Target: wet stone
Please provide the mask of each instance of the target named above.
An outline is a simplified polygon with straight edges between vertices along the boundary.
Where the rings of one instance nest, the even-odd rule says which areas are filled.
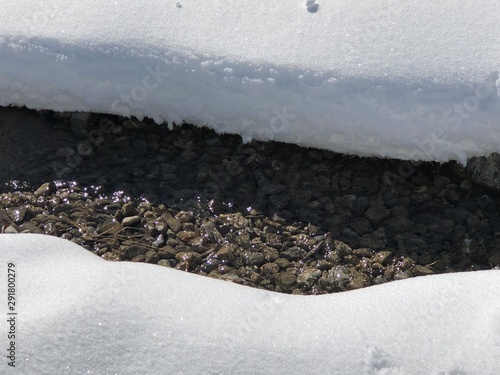
[[[160,259],[160,258],[157,252],[152,250],[149,250],[145,255],[145,262],[148,263],[157,263]]]
[[[280,252],[280,256],[286,259],[291,261],[294,260],[299,260],[303,258],[304,258],[307,253],[304,249],[300,247],[295,246]]]
[[[146,260],[146,256],[144,254],[140,254],[130,260],[133,262],[145,262]]]
[[[188,231],[181,231],[176,234],[178,239],[186,243],[187,243],[194,239],[198,237],[198,235],[196,232]]]
[[[294,271],[290,272],[286,272],[282,274],[281,275],[278,280],[279,285],[280,285],[284,292],[291,292],[297,285],[297,276],[296,276]]]
[[[298,275],[297,279],[297,283],[300,288],[305,288],[307,289],[311,287],[318,280],[322,273],[320,270],[314,268],[308,267],[307,267],[302,270],[302,272]]]
[[[131,204],[127,203],[122,206],[122,209],[124,217],[128,217],[137,215],[138,213],[138,209]]]
[[[170,246],[166,246],[159,249],[158,250],[158,256],[162,259],[174,259],[178,251],[174,248]]]
[[[415,265],[411,268],[411,272],[412,272],[414,276],[423,276],[435,274],[435,271],[428,267],[419,265]]]
[[[122,224],[124,227],[128,226],[132,226],[142,221],[140,216],[129,216],[131,217],[127,217],[123,218],[122,223]]]
[[[130,260],[134,259],[135,258],[140,255],[144,255],[147,253],[147,249],[141,246],[135,245],[131,245],[133,246],[129,246],[124,252],[125,257]]]
[[[180,221],[176,218],[172,217],[173,216],[169,213],[163,213],[162,218],[167,224],[170,229],[175,233],[179,231],[181,229],[182,225]],[[185,219],[189,217],[190,216],[183,216],[185,215],[181,216]]]
[[[380,251],[376,253],[375,254],[373,257],[374,262],[377,262],[383,265],[384,266],[386,266],[391,262],[392,258],[392,252],[388,251]]]
[[[157,263],[158,265],[171,268],[172,266],[168,260],[166,259],[160,259]]]

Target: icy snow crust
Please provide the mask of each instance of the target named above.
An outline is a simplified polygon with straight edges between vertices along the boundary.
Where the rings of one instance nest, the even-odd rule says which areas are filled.
[[[246,141],[254,139],[283,141],[361,155],[442,161],[453,159],[465,162],[468,157],[499,151],[500,135],[500,1],[484,0],[479,3],[468,0],[423,1],[403,2],[399,0],[321,1],[315,12],[308,11],[303,0],[248,1],[230,0],[150,1],[146,3],[133,0],[108,1],[88,0],[48,1],[38,4],[28,0],[0,0],[2,11],[0,26],[0,105],[12,104],[45,109],[91,111],[141,117],[150,116],[158,122],[171,121],[206,125],[218,131],[241,134]]]
[[[489,271],[421,277],[339,294],[316,296],[292,296],[263,291],[148,264],[106,262],[71,242],[53,237],[33,234],[13,235],[0,235],[0,252],[3,265],[14,262],[16,271],[18,324],[16,374],[345,374],[447,374],[497,374],[500,351],[500,271]],[[0,284],[0,297],[6,302],[6,281]],[[5,356],[0,363],[0,372],[7,373]],[[6,319],[2,319],[1,332],[7,332]]]

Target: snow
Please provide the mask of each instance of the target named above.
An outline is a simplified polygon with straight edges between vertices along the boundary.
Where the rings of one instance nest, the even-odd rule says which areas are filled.
[[[403,374],[448,375],[497,374],[500,351],[500,272],[496,270],[429,276],[393,282],[360,290],[321,296],[293,296],[264,291],[154,265],[123,262],[107,262],[75,244],[55,237],[31,234],[19,235],[0,235],[0,251],[4,276],[9,263],[13,262],[16,276],[16,305],[15,372],[19,374],[363,374]],[[5,276],[0,291],[6,314],[7,284]],[[2,355],[0,372],[8,374],[8,360]],[[0,323],[2,333],[9,331],[5,314]],[[2,335],[2,348],[8,348],[6,335]]]
[[[220,132],[238,133],[245,139],[278,140],[353,154],[420,160],[446,161],[452,159],[465,163],[468,157],[497,152],[500,139],[500,1],[484,0],[479,3],[468,0],[418,1],[404,2],[399,0],[329,1],[282,0],[264,1],[222,0],[150,1],[146,3],[133,0],[101,1],[53,0],[35,4],[28,0],[0,0],[2,11],[0,26],[0,105],[21,105],[41,109],[90,111],[139,117],[148,116],[159,122],[189,122],[210,127]]]
[[[500,140],[500,1],[451,0],[403,2],[399,0],[329,1],[158,0],[56,1],[0,0],[0,105],[25,105],[30,108],[64,111],[87,111],[151,118],[158,122],[187,122],[241,135],[243,139],[277,140],[353,154],[435,161],[460,160],[497,151]],[[106,262],[74,244],[45,235],[0,235],[0,259],[5,273],[0,288],[5,314],[0,324],[4,350],[0,366],[2,374],[8,371],[10,317],[7,313],[7,264],[16,264],[15,371],[21,374],[418,374],[448,375],[497,374],[500,354],[500,271],[488,271],[420,277],[341,294],[305,297],[275,294],[147,264]]]

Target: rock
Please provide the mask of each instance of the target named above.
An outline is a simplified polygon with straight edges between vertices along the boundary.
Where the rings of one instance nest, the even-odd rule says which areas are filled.
[[[340,257],[344,258],[346,256],[351,255],[353,254],[353,250],[345,243],[337,240],[334,240],[333,243],[333,247],[336,251]],[[331,248],[332,248],[332,246],[328,246]]]
[[[122,224],[124,227],[128,226],[132,226],[142,221],[140,216],[129,216],[131,217],[127,217],[123,218],[122,223]]]
[[[279,258],[279,254],[278,250],[272,247],[268,246],[263,246],[261,250],[261,251],[263,254],[266,261],[267,262],[273,262]]]
[[[157,250],[157,252],[158,254],[161,259],[174,259],[178,251],[173,247],[169,246],[165,246]]]
[[[200,267],[202,272],[209,273],[217,269],[218,269],[218,267],[222,265],[222,262],[212,255],[208,256]]]
[[[175,233],[176,233],[181,229],[182,225],[182,224],[179,220],[175,218],[169,213],[164,213],[162,216],[162,217],[165,221],[170,229]]]
[[[391,217],[387,219],[383,222],[383,224],[386,228],[386,229],[395,233],[402,233],[406,232],[410,229],[411,225],[411,222],[407,217],[401,216],[397,217]]]
[[[363,288],[369,285],[369,282],[367,276],[366,276],[360,272],[354,271],[353,271],[350,276],[350,280],[346,286],[347,291],[348,290],[353,290]]]
[[[283,251],[280,252],[280,256],[288,260],[293,261],[299,260],[303,258],[304,258],[307,253],[307,251],[299,247],[295,246]]]
[[[373,257],[373,261],[382,264],[383,266],[387,266],[391,261],[392,259],[392,255],[393,255],[391,251],[378,251]]]
[[[495,212],[497,209],[497,205],[494,199],[488,194],[485,194],[478,198],[477,201],[479,205],[484,211],[489,212]]]
[[[261,266],[265,261],[264,255],[263,254],[258,252],[248,251],[247,250],[242,253],[242,257],[243,263],[244,265],[253,266]]]
[[[168,260],[166,259],[162,259],[157,262],[158,265],[171,268],[172,266]]]
[[[365,216],[373,223],[377,223],[386,219],[391,215],[391,211],[388,209],[382,204],[376,204],[368,209],[365,213]]]
[[[176,214],[175,219],[177,220],[181,223],[193,222],[195,218],[192,212],[184,211],[180,211]],[[174,230],[173,228],[170,229]]]
[[[500,153],[493,153],[487,157],[473,157],[468,160],[466,168],[466,171],[472,181],[480,185],[498,190],[500,190]]]
[[[160,259],[160,258],[157,252],[153,250],[149,250],[145,255],[145,262],[147,263],[151,263],[156,264]]]
[[[322,274],[323,273],[319,270],[311,267],[305,267],[302,271],[298,276],[297,279],[297,283],[300,288],[305,288],[307,289],[311,287],[319,278]]]
[[[199,255],[193,252],[178,252],[175,257],[176,260],[180,262],[191,262],[196,259]]]
[[[360,246],[372,249],[373,250],[380,250],[386,247],[385,243],[382,239],[377,236],[372,234],[373,235],[363,235],[360,239],[359,244],[360,242]]]
[[[402,280],[407,279],[413,276],[412,272],[408,270],[406,271],[398,271],[394,274],[393,279],[394,280]]]
[[[434,178],[433,183],[434,187],[435,187],[439,190],[440,190],[446,187],[451,181],[448,177],[441,175],[436,175]]]
[[[42,196],[46,196],[51,193],[55,190],[55,187],[53,183],[46,182],[41,185],[38,188],[34,193],[36,197]]]
[[[136,257],[140,255],[144,255],[147,253],[147,249],[141,246],[137,245],[130,245],[124,252],[124,254],[126,258],[131,260]]]
[[[295,271],[291,272],[286,272],[281,275],[278,280],[279,285],[280,285],[284,292],[291,292],[297,285],[297,276],[295,275]]]
[[[26,214],[28,209],[24,206],[19,206],[17,207],[8,208],[7,212],[12,222],[16,223],[17,224],[21,224],[25,219]]]
[[[128,217],[137,215],[138,214],[138,210],[134,205],[130,203],[127,203],[122,206],[122,209],[124,217]]]
[[[435,274],[435,271],[428,267],[419,265],[415,265],[410,269],[414,276],[423,276]]]
[[[141,254],[131,259],[132,262],[145,262],[146,258],[147,257],[143,254]]]
[[[354,250],[353,249],[353,254],[357,256],[359,258],[371,258],[374,254],[372,250],[368,248],[359,248]]]
[[[324,272],[320,279],[318,281],[318,286],[323,290],[327,292],[343,291],[347,290],[346,287],[350,281],[351,277],[348,268],[344,266],[335,266],[327,272]]]
[[[217,259],[224,263],[231,263],[234,259],[234,255],[233,251],[230,247],[224,246],[217,251],[216,256]]]
[[[370,224],[369,220],[365,218],[359,218],[353,220],[349,223],[350,227],[357,235],[361,236],[365,234],[371,233],[373,230],[372,226]]]
[[[12,234],[19,233],[18,229],[17,229],[12,225],[8,226],[3,230],[3,233],[10,234]]]
[[[431,231],[435,232],[444,236],[449,236],[452,232],[455,225],[455,222],[452,220],[440,220],[438,221],[433,223],[428,226]]]
[[[281,248],[283,244],[282,241],[281,236],[276,234],[277,233],[266,233],[265,238],[266,236],[266,244],[274,248],[279,249]],[[268,228],[270,227],[266,227],[265,229]]]
[[[96,233],[101,235],[104,234],[109,234],[114,235],[118,233],[121,229],[122,228],[120,224],[116,220],[112,219],[111,219],[104,222],[99,226],[97,228]]]
[[[462,191],[466,192],[470,192],[472,189],[472,184],[470,180],[466,179],[465,179],[460,182],[459,187]]]
[[[182,241],[186,243],[187,243],[194,239],[198,237],[198,235],[196,232],[190,231],[181,231],[177,233],[177,238]]]
[[[407,257],[403,257],[396,265],[397,269],[402,270],[407,270],[411,268],[414,264],[414,260],[411,260],[413,259]]]
[[[275,263],[266,263],[262,265],[261,270],[262,274],[265,275],[274,275],[278,273],[279,271],[279,266]]]

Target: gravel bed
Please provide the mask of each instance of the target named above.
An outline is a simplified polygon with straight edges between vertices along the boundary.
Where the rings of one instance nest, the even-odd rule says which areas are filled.
[[[473,184],[457,164],[413,163],[395,160],[357,157],[269,141],[243,143],[238,135],[219,135],[209,129],[190,126],[159,126],[147,120],[127,119],[111,116],[4,108],[0,112],[0,134],[4,140],[48,137],[41,147],[4,153],[1,168],[0,223],[3,232],[45,233],[74,241],[102,258],[112,261],[146,262],[269,290],[297,294],[321,294],[355,289],[416,276],[450,272],[492,269],[500,265],[500,220],[497,210],[499,193]],[[29,119],[35,125],[13,126],[1,121],[3,115]]]

